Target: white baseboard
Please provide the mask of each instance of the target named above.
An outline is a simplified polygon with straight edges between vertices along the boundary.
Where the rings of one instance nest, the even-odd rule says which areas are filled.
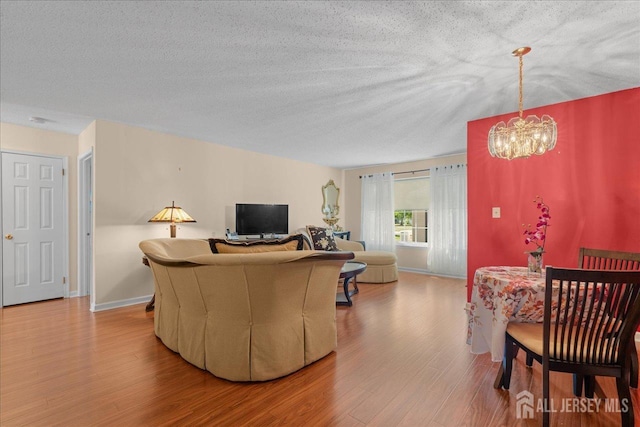
[[[108,310],[118,308],[124,307],[132,305],[144,303],[148,303],[151,299],[153,295],[145,296],[122,300],[105,303],[97,304],[92,304],[90,310],[93,312]]]
[[[434,273],[430,271],[423,269],[418,269],[403,267],[398,267],[398,270],[401,271],[410,272],[414,273],[434,276],[438,277],[442,277],[460,279],[466,279],[466,276],[457,276],[441,274]]]
[[[429,272],[428,271],[424,269],[420,269],[403,267],[398,267],[398,270],[401,271],[416,273],[421,274],[429,274]]]
[[[69,298],[71,298],[78,297],[79,295],[78,291],[76,290],[77,291],[73,291],[69,293]]]

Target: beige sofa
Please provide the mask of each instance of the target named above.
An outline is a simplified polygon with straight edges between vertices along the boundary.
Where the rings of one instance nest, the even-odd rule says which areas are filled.
[[[239,254],[213,254],[207,240],[167,238],[141,241],[139,247],[148,259],[153,272],[155,285],[155,304],[154,323],[155,333],[168,348],[179,353],[188,362],[219,377],[234,381],[260,381],[274,379],[291,373],[325,356],[336,348],[335,298],[340,269],[346,261],[354,257],[351,252],[291,251]]]
[[[345,240],[341,238],[335,238],[336,245],[340,251],[352,251],[355,257],[354,261],[364,262],[368,265],[365,271],[357,276],[358,283],[362,282],[367,283],[387,283],[397,281],[398,279],[397,257],[395,253],[386,251],[366,251],[362,243],[357,241]],[[306,229],[300,228],[294,232],[304,235],[305,239],[305,249],[311,249],[311,239]]]

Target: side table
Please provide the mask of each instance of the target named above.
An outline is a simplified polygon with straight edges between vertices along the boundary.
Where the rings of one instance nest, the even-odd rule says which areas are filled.
[[[337,294],[336,299],[336,304],[341,305],[352,306],[351,296],[357,294],[359,291],[357,285],[354,279],[354,289],[350,292],[348,288],[350,280],[355,278],[355,276],[365,271],[367,264],[362,262],[347,261],[343,266],[340,273],[339,278],[343,280],[343,286],[344,292]]]

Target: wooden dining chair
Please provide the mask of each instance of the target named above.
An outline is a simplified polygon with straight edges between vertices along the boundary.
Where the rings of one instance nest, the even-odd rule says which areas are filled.
[[[640,253],[627,252],[607,250],[582,247],[579,249],[578,268],[585,269],[608,270],[629,270],[636,271],[640,270]],[[630,350],[629,354],[631,366],[630,375],[630,386],[633,388],[638,388],[638,378],[639,374],[638,363],[638,355],[635,341],[633,341]],[[574,389],[575,389],[580,396],[581,382],[577,377],[574,381]],[[587,397],[591,397],[592,393],[591,387],[587,383],[586,388],[586,393]]]
[[[542,365],[543,404],[545,408],[550,408],[549,391],[549,372],[554,371],[572,373],[590,377],[603,376],[615,377],[619,400],[627,404],[627,412],[621,411],[622,427],[634,426],[633,410],[629,385],[630,363],[628,353],[640,321],[640,271],[626,271],[567,269],[548,267],[546,271],[546,281],[543,323],[509,322],[505,342],[505,353],[500,376],[495,383],[505,389],[509,389],[514,355],[519,347]],[[546,410],[543,414],[543,426],[549,426],[550,412]]]
[[[640,253],[605,250],[581,247],[579,251],[578,268],[584,269],[607,270],[627,270],[636,271],[640,270]]]

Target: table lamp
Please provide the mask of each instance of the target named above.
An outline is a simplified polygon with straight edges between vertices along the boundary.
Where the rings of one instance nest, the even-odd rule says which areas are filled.
[[[170,237],[175,239],[176,235],[176,223],[189,222],[197,222],[192,218],[180,207],[175,205],[175,204],[172,200],[172,205],[164,208],[147,222],[170,222]]]

